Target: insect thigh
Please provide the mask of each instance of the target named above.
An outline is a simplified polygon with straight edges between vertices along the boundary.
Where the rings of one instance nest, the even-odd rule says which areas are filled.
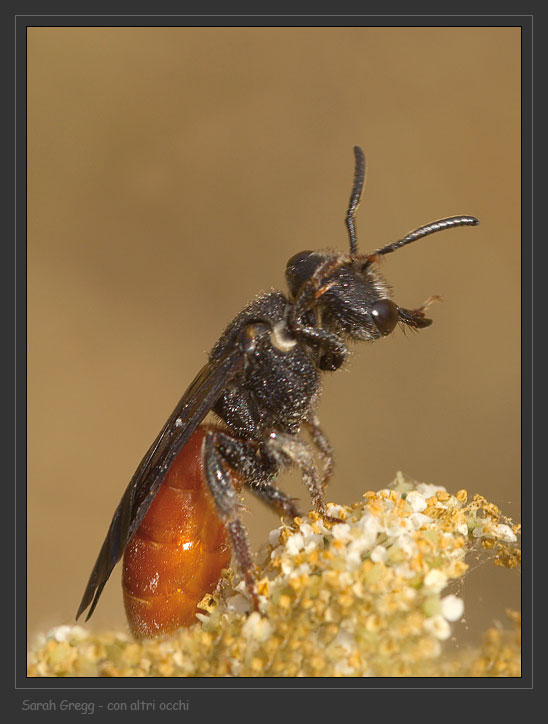
[[[230,466],[231,470],[236,472],[250,491],[279,515],[283,515],[291,519],[299,514],[294,502],[281,490],[271,483],[280,473],[280,464],[271,457],[262,453],[264,444],[235,437],[228,433],[217,429],[214,434],[213,446]]]

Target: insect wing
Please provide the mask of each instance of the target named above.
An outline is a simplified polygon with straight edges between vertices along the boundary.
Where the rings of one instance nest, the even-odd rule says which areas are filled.
[[[76,618],[90,605],[86,620],[92,615],[104,587],[114,567],[145,516],[173,461],[222,394],[228,383],[244,368],[244,353],[238,349],[216,363],[208,362],[198,374],[179,402],[136,470],[115,512],[105,539],[85,590]]]

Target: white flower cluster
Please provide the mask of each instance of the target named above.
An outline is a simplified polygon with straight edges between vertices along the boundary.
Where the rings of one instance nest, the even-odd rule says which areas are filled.
[[[266,589],[258,587],[260,613],[253,610],[251,598],[242,579],[220,605],[229,614],[250,614],[242,631],[246,639],[260,641],[268,639],[268,608],[276,590],[280,593],[299,580],[317,572],[318,561],[325,561],[319,569],[336,572],[340,587],[362,600],[369,584],[363,578],[363,564],[376,566],[380,577],[388,573],[386,580],[397,581],[398,596],[404,606],[419,607],[423,617],[422,630],[440,642],[451,637],[451,624],[464,616],[463,600],[452,594],[442,596],[451,579],[459,576],[467,568],[464,562],[467,549],[459,536],[492,537],[509,542],[517,539],[510,526],[485,517],[465,514],[466,490],[451,496],[443,487],[422,483],[411,483],[401,476],[396,478],[391,488],[365,494],[365,502],[352,508],[328,503],[327,510],[329,518],[339,520],[333,523],[314,513],[295,519],[293,526],[283,525],[269,533],[271,564],[264,569]],[[340,635],[335,646],[356,650],[353,615],[348,621],[333,618],[333,610],[326,604],[325,622],[338,621]],[[440,515],[449,523],[449,527],[440,525]],[[199,613],[197,617],[205,623],[208,617]],[[402,580],[409,580],[409,586],[400,584]],[[335,563],[324,563],[331,558]]]
[[[382,511],[370,512],[365,506],[360,517],[354,520],[341,506],[328,504],[328,514],[333,518],[344,518],[344,522],[337,523],[328,528],[321,519],[315,520],[303,516],[297,531],[286,538],[285,543],[281,543],[283,526],[271,532],[269,540],[273,548],[271,555],[272,560],[279,559],[282,576],[276,581],[276,585],[284,585],[287,580],[310,572],[309,564],[301,561],[303,553],[320,552],[329,547],[344,562],[347,573],[341,572],[341,576],[348,575],[350,586],[352,582],[351,574],[368,558],[374,563],[389,564],[396,574],[404,578],[412,578],[417,574],[411,563],[419,552],[414,532],[437,526],[436,521],[422,512],[428,507],[427,501],[439,492],[446,493],[445,488],[421,483],[414,489],[402,495],[391,490],[381,490],[378,494],[382,499]],[[442,599],[430,616],[425,619],[424,629],[440,640],[448,638],[451,632],[449,622],[457,621],[463,616],[464,606],[462,600],[451,594]],[[433,568],[424,575],[422,590],[425,596],[436,596],[442,592],[449,580],[447,574],[437,568]],[[404,517],[394,508],[402,496],[408,508]],[[436,505],[446,508],[459,502],[453,497],[447,496],[447,500]],[[453,553],[463,559],[465,550]],[[464,523],[463,535],[469,531]]]

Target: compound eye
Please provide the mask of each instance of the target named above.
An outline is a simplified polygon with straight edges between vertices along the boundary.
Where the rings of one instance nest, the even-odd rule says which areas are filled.
[[[323,261],[323,257],[312,251],[303,251],[291,257],[287,263],[286,270],[286,279],[291,293],[295,296],[300,288],[313,274]]]
[[[373,304],[371,310],[371,314],[377,328],[382,336],[386,336],[392,332],[398,321],[398,308],[395,303],[388,299],[381,299]]]

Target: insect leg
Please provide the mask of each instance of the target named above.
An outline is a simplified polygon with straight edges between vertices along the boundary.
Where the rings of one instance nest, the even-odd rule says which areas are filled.
[[[278,463],[270,457],[261,455],[257,443],[242,440],[219,430],[214,433],[215,437],[214,442],[216,448],[232,469],[242,475],[243,481],[250,491],[280,515],[286,516],[291,519],[300,515],[292,499],[270,482],[279,474],[280,467]]]
[[[292,330],[299,339],[303,339],[307,342],[318,343],[321,349],[318,365],[321,370],[330,371],[334,371],[340,368],[344,362],[348,354],[348,349],[346,345],[337,335],[322,328],[303,325],[300,321],[296,321],[292,326]]]
[[[244,525],[238,517],[234,517],[233,519],[228,521],[227,526],[231,536],[233,548],[248,591],[251,597],[256,611],[259,607],[259,603],[255,585],[254,567],[246,529]]]
[[[325,488],[333,472],[334,465],[333,452],[332,448],[327,438],[320,427],[318,417],[313,413],[304,423],[310,433],[313,442],[318,449],[324,462],[325,466],[322,483],[323,487]]]
[[[281,465],[288,462],[293,463],[300,468],[304,482],[311,495],[313,504],[317,511],[325,516],[327,512],[321,477],[317,468],[313,451],[310,445],[287,433],[271,431],[265,442],[266,451]]]
[[[306,311],[314,306],[321,297],[332,285],[330,282],[324,283],[324,281],[338,269],[347,265],[353,257],[345,254],[341,254],[334,258],[330,258],[317,268],[312,275],[303,285],[299,291],[294,302],[290,317],[291,323],[302,316]]]
[[[256,484],[249,484],[249,488],[255,495],[272,508],[279,514],[292,519],[300,515],[298,510],[295,505],[295,499],[292,499],[274,485],[262,483]]]
[[[224,520],[231,535],[233,548],[240,569],[256,609],[258,608],[258,600],[255,588],[254,567],[246,530],[239,517],[240,505],[238,496],[228,466],[215,444],[215,437],[217,433],[209,432],[204,439],[202,455],[207,482],[219,515]]]

